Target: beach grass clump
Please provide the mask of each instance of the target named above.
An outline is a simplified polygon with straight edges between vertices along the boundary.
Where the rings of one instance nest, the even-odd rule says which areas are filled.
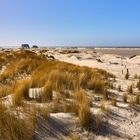
[[[21,106],[22,105],[22,101],[25,100],[29,100],[29,89],[31,85],[30,79],[25,79],[23,80],[22,80],[14,84],[13,89],[13,94],[14,92],[13,99],[13,104],[17,106]]]
[[[53,106],[52,104],[53,108],[52,106],[52,111],[56,113],[57,112],[65,112],[63,113],[71,112],[72,108],[70,103],[68,102],[66,97],[62,96],[59,92],[59,94],[57,94],[53,100]]]
[[[81,127],[88,129],[91,129],[93,123],[92,122],[93,116],[90,110],[90,106],[89,105],[85,103],[85,104],[80,105],[79,111],[78,114],[79,120]]]
[[[95,90],[95,92],[99,92],[97,93],[102,92],[103,92],[105,88],[105,82],[102,80],[95,78],[91,80],[88,82],[88,88],[92,90]]]
[[[50,82],[52,86],[53,90],[60,91],[65,90],[63,89],[73,90],[77,90],[81,88],[86,89],[93,89],[98,92],[102,91],[105,88],[109,85],[109,81],[105,79],[105,75],[102,75],[105,73],[98,72],[98,70],[85,67],[82,67],[70,64],[65,62],[55,61],[46,61],[35,70],[32,75],[32,87],[42,87],[44,86],[46,82]]]
[[[6,81],[4,80],[8,79],[12,80],[17,78],[18,77],[19,77],[24,74],[30,74],[39,66],[45,61],[34,54],[30,53],[28,53],[25,51],[20,51],[19,53],[17,52],[11,52],[13,57],[12,57],[9,59],[6,57],[8,65],[7,65],[5,70],[4,71],[0,76],[0,81]]]
[[[82,125],[80,126],[87,129],[91,129],[92,126],[93,116],[90,110],[90,101],[86,94],[83,90],[78,90],[80,91],[76,91],[74,94],[72,107],[72,111],[78,116],[80,125]]]
[[[4,140],[30,140],[34,138],[35,132],[35,118],[30,114],[28,114],[29,116],[25,118],[20,118],[16,113],[16,115],[9,111],[4,105],[0,104],[0,115],[1,113],[0,118],[0,138]]]
[[[77,115],[78,115],[78,113],[80,105],[84,103],[84,102],[89,105],[90,105],[90,101],[89,100],[86,96],[84,91],[83,90],[79,90],[75,92],[73,98],[72,108],[74,113]]]
[[[42,94],[40,98],[39,97],[39,101],[43,103],[52,101],[53,97],[53,94],[52,87],[48,82],[43,88]]]

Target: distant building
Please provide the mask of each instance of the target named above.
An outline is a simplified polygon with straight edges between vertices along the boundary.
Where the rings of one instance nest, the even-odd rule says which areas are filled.
[[[29,49],[30,48],[29,44],[23,44],[22,43],[21,48],[25,49]]]
[[[38,46],[37,45],[33,45],[32,48],[38,48]]]

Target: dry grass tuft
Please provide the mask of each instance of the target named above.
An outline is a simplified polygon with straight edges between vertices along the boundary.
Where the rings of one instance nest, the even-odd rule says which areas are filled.
[[[66,97],[61,95],[62,94],[57,94],[55,98],[53,100],[53,112],[62,112],[66,113],[67,112],[71,112],[72,108],[71,105],[72,104],[68,102]]]
[[[72,111],[77,115],[78,115],[79,109],[82,104],[87,104],[87,106],[90,106],[90,101],[85,94],[86,93],[82,90],[78,90],[80,91],[77,91],[74,93],[72,107],[73,110]]]
[[[93,118],[92,114],[90,110],[90,101],[86,95],[83,90],[79,90],[81,91],[76,91],[75,95],[74,93],[72,108],[72,111],[78,116],[81,127],[88,129],[91,129],[92,127],[92,122]]]
[[[31,85],[29,84],[31,84],[30,79],[23,79],[25,80],[21,80],[21,81],[14,84],[13,91],[14,95],[13,96],[13,104],[17,106],[21,106],[22,104],[22,102],[24,99],[28,100],[29,98],[29,94],[28,96],[29,89]]]
[[[0,105],[0,115],[1,113],[0,118],[0,138],[4,140],[20,140],[18,139],[23,140],[29,140],[33,139],[35,132],[35,127],[34,122],[35,124],[34,120],[35,121],[34,117],[30,115],[30,116],[25,119],[22,119],[18,116],[14,114],[8,110],[7,109],[6,107],[1,104]]]
[[[71,139],[72,140],[80,140],[80,137],[78,135],[74,134],[72,134]]]
[[[43,92],[40,99],[40,102],[50,102],[53,98],[52,86],[48,84],[46,84],[43,88]]]
[[[42,117],[46,119],[48,119],[50,116],[50,109],[47,107],[39,107],[41,108],[37,108],[37,113]]]
[[[83,128],[91,129],[92,127],[92,121],[93,117],[91,111],[90,110],[90,106],[89,105],[85,103],[86,104],[82,104],[79,109],[78,115],[80,124]]]

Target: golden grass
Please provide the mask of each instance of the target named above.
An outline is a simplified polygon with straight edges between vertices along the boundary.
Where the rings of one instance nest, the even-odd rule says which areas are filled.
[[[6,67],[5,71],[1,74],[0,78],[1,82],[2,80],[11,79],[15,79],[19,77],[20,77],[21,74],[29,74],[39,66],[42,61],[40,60],[29,59],[21,58],[23,59],[12,61],[14,62],[10,62],[10,64]]]
[[[48,84],[46,84],[43,88],[43,92],[40,99],[40,102],[50,102],[53,98],[52,86]]]
[[[10,94],[11,94],[12,90],[11,86],[6,85],[8,86],[5,85],[1,85],[0,88],[0,98],[4,97]]]
[[[38,108],[35,109],[37,109],[37,113],[42,117],[46,119],[48,119],[50,116],[50,109],[47,107],[42,107]]]
[[[18,116],[14,114],[8,110],[7,111],[6,107],[1,104],[0,105],[0,115],[1,113],[0,118],[0,139],[7,140],[29,140],[33,139],[35,133],[34,118],[31,116],[25,119],[22,119]]]
[[[87,89],[94,89],[97,91],[101,91],[109,85],[107,80],[105,80],[105,75],[100,74],[97,69],[92,69],[85,67],[81,67],[67,63],[63,62],[55,61],[46,61],[45,63],[41,65],[33,72],[32,77],[32,87],[43,87],[46,82],[50,82],[51,83],[53,87],[51,87],[55,90],[69,89],[74,90],[82,88]],[[98,80],[99,79],[101,80]]]
[[[50,61],[43,59],[39,57],[34,53],[28,50],[28,51],[21,50],[17,52],[11,52],[13,56],[9,62],[6,69],[0,77],[0,81],[15,80],[25,77],[27,75],[31,75],[31,87],[43,87],[48,81],[52,86],[53,90],[60,90],[67,89],[76,90],[81,88],[86,89],[92,89],[98,92],[103,90],[109,86],[110,84],[108,80],[109,77],[113,77],[114,76],[110,74],[105,71],[98,69],[93,69],[86,67],[82,67],[67,63],[58,61]]]
[[[90,106],[89,105],[85,103],[86,104],[81,104],[79,110],[78,114],[79,120],[81,127],[89,129],[93,128],[92,127],[93,122],[92,124],[93,117],[92,114],[90,110]]]
[[[71,104],[68,102],[66,97],[61,95],[62,94],[57,94],[55,98],[53,100],[53,112],[56,112],[54,113],[58,112],[62,112],[66,113],[67,112],[71,112],[72,110]]]
[[[93,118],[92,114],[90,110],[90,101],[86,95],[83,90],[79,90],[81,91],[76,91],[75,95],[74,93],[72,108],[72,111],[78,116],[81,127],[88,129],[91,129],[92,128],[92,124]]]
[[[72,134],[71,139],[72,140],[80,140],[80,137],[78,135],[74,134]]]
[[[83,90],[79,90],[75,92],[73,98],[72,109],[74,110],[72,110],[77,116],[78,114],[79,109],[82,103],[83,105],[84,103],[88,105],[89,106],[90,106],[90,102],[88,98],[86,96]]]
[[[26,100],[29,99],[28,93],[29,91],[29,89],[31,85],[30,86],[31,82],[30,84],[30,79],[23,79],[25,80],[21,80],[21,81],[14,84],[13,89],[14,94],[13,97],[13,103],[14,105],[21,106],[22,104],[22,102],[25,98]]]
[[[96,91],[94,92],[103,92],[105,88],[105,82],[102,80],[100,79],[95,78],[91,79],[88,83],[88,88],[94,90]]]
[[[53,100],[53,112],[59,112],[60,110],[60,98],[58,94]]]

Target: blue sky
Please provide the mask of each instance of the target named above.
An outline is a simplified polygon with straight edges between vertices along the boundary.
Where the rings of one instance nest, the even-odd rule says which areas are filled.
[[[82,45],[82,46],[87,45],[131,45],[140,45],[140,0],[0,0],[0,46],[6,45],[7,46],[15,45],[16,46],[22,43],[36,44],[45,46],[46,45]]]

